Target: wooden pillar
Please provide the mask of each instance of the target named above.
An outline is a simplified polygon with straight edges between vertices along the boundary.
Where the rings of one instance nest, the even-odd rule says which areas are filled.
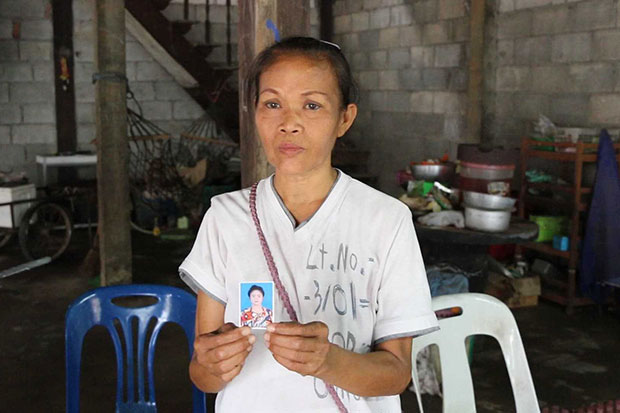
[[[320,39],[328,41],[332,41],[333,33],[333,0],[320,0],[319,5],[319,19],[320,35]]]
[[[125,61],[125,17],[124,0],[97,0],[96,5],[96,127],[98,161],[97,168],[99,223],[99,236],[101,271],[101,285],[107,285],[132,283],[132,255],[129,218],[130,208],[128,176],[128,160]]]
[[[52,0],[53,18],[54,52],[55,97],[56,113],[57,149],[58,153],[73,152],[77,150],[75,95],[75,80],[73,56],[73,21],[72,0]],[[76,168],[59,168],[59,183],[64,185],[73,183],[77,176]]]
[[[483,83],[483,66],[484,44],[485,4],[485,0],[471,0],[470,19],[470,49],[469,72],[468,99],[467,128],[467,141],[474,143],[481,142],[482,137]]]
[[[242,186],[246,187],[270,174],[272,169],[267,160],[255,131],[253,107],[246,105],[245,80],[252,59],[261,51],[273,43],[277,32],[281,38],[295,35],[308,36],[310,32],[309,6],[309,0],[247,0],[239,2],[239,29],[238,50],[240,93],[240,137]]]

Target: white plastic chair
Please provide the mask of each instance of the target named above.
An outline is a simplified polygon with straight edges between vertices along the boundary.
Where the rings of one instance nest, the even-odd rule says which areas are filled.
[[[434,311],[456,307],[462,308],[462,314],[439,320],[440,330],[413,339],[412,364],[413,368],[412,375],[420,412],[423,412],[416,365],[417,352],[429,345],[434,344],[439,346],[443,393],[443,413],[465,413],[476,412],[475,400],[471,374],[465,344],[466,337],[473,335],[488,335],[497,338],[503,353],[513,391],[517,413],[527,413],[540,412],[536,394],[523,345],[516,322],[511,311],[504,303],[489,295],[474,293],[465,293],[439,296],[432,299],[432,306]]]

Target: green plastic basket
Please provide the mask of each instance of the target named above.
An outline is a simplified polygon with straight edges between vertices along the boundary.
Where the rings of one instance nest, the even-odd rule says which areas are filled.
[[[538,238],[534,241],[539,242],[547,242],[552,241],[555,235],[564,235],[567,233],[568,225],[568,217],[564,216],[531,215],[529,220],[535,222],[539,228]]]

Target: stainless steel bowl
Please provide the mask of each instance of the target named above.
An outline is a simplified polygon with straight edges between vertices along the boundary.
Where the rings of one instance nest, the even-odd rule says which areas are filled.
[[[422,165],[414,164],[410,165],[411,174],[415,180],[434,181],[438,181],[444,183],[451,184],[455,173],[455,164],[451,162],[429,165]]]
[[[467,205],[476,208],[495,211],[498,210],[511,210],[514,206],[517,200],[513,198],[504,197],[496,195],[470,191],[463,191],[463,202]]]
[[[511,216],[511,210],[487,210],[475,208],[465,205],[465,227],[473,229],[488,232],[499,232],[504,231],[509,228]]]

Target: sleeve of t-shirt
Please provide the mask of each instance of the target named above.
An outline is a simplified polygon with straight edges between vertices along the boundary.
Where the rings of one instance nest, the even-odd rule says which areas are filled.
[[[420,249],[415,232],[410,211],[406,210],[403,214],[386,256],[385,263],[377,296],[377,315],[373,338],[374,344],[401,337],[416,337],[439,329],[439,325],[431,306],[430,290]]]
[[[226,255],[225,245],[222,241],[216,218],[218,213],[218,207],[214,204],[206,213],[201,224],[194,244],[189,254],[182,263],[179,268],[179,273],[182,280],[191,288],[196,292],[202,291],[223,304],[227,303],[227,297],[225,285]]]

